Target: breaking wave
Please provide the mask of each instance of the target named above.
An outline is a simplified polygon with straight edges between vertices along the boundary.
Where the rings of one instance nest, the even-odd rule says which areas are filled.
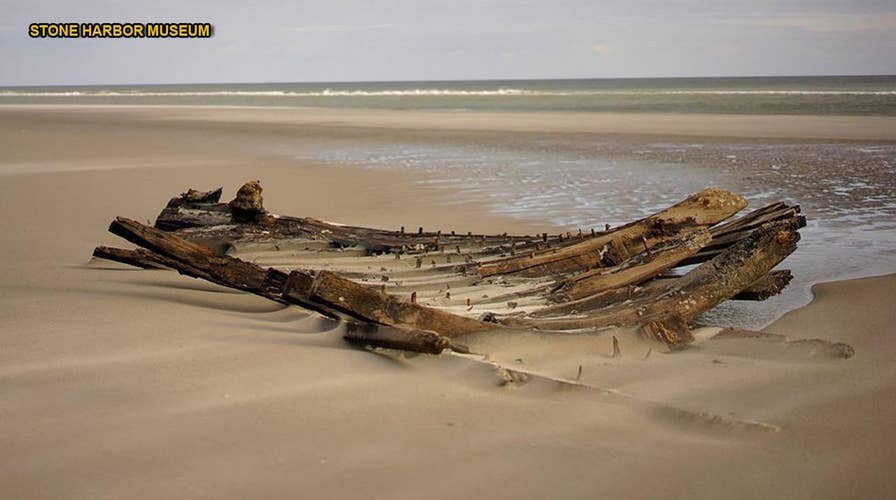
[[[472,90],[458,89],[393,89],[371,90],[340,90],[326,89],[317,91],[255,90],[229,90],[213,91],[209,90],[181,91],[177,90],[167,91],[95,90],[61,91],[0,90],[0,97],[376,97],[480,96],[547,96],[599,96],[706,95],[775,95],[838,96],[896,96],[896,90],[710,90],[697,89],[667,90],[582,90],[560,91],[508,88],[495,89]]]

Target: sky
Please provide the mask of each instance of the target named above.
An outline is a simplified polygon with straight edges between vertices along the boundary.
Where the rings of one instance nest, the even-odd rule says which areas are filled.
[[[327,1],[137,0],[0,0],[0,85],[34,85],[415,80],[794,75],[896,74],[896,0],[664,0],[525,0],[331,0]],[[30,22],[212,22],[216,35],[209,39],[30,39],[27,33]]]

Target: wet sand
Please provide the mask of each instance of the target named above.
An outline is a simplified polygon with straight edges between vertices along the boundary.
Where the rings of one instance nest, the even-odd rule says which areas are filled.
[[[353,127],[371,129],[406,130],[533,132],[712,137],[829,140],[859,140],[896,141],[896,117],[880,116],[826,116],[624,113],[528,112],[497,112],[307,108],[266,107],[183,106],[73,105],[67,106],[7,105],[4,110],[46,111],[51,113],[76,110],[106,119],[111,117],[148,118],[175,121],[193,121],[251,125],[256,128],[269,125],[304,126],[335,128]]]
[[[565,498],[683,496],[695,498],[890,498],[896,490],[890,470],[896,406],[893,276],[819,285],[812,305],[787,315],[767,329],[794,338],[818,337],[851,343],[857,350],[852,360],[821,358],[811,351],[751,340],[705,341],[685,352],[663,354],[629,333],[619,332],[623,356],[612,359],[608,336],[489,335],[467,338],[467,344],[491,359],[450,355],[407,357],[396,353],[359,351],[342,342],[340,325],[297,308],[284,306],[164,271],[141,271],[88,258],[95,244],[121,244],[104,230],[114,215],[151,220],[169,197],[189,187],[225,186],[225,199],[246,179],[262,178],[267,206],[276,212],[388,227],[426,225],[448,230],[537,231],[545,226],[494,215],[476,206],[444,208],[452,193],[434,186],[409,185],[406,173],[348,169],[297,161],[275,149],[284,132],[220,119],[211,124],[155,120],[155,110],[109,119],[73,115],[70,110],[32,112],[0,109],[0,257],[0,388],[0,439],[4,452],[0,489],[11,498],[294,498],[297,494],[318,498]],[[525,383],[501,384],[500,364],[530,373]]]

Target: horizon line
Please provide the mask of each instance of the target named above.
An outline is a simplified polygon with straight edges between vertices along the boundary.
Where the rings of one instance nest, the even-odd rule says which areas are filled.
[[[734,79],[767,78],[836,78],[863,77],[869,78],[896,77],[896,73],[892,74],[860,74],[833,74],[747,75],[721,75],[687,76],[594,77],[526,78],[438,79],[365,80],[315,80],[293,81],[224,81],[188,82],[112,83],[72,83],[50,84],[22,84],[16,85],[0,84],[0,88],[57,87],[135,86],[214,85],[272,85],[295,84],[358,84],[405,83],[476,82],[492,82],[515,81],[523,82],[540,81],[616,80],[673,80],[696,79],[718,79],[727,78]]]

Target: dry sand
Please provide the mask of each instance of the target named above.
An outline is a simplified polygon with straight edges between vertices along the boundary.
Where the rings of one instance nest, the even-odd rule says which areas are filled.
[[[622,358],[610,358],[609,336],[480,335],[466,340],[477,351],[490,353],[490,360],[453,355],[413,357],[354,349],[341,342],[339,325],[309,313],[163,271],[141,271],[88,259],[94,245],[120,243],[104,230],[113,215],[152,219],[167,198],[189,187],[226,186],[225,198],[246,178],[262,178],[268,207],[277,212],[389,227],[423,224],[452,230],[541,230],[471,208],[440,209],[451,194],[428,188],[408,189],[403,175],[301,164],[262,146],[278,144],[280,133],[224,116],[214,121],[158,119],[158,110],[114,112],[116,118],[96,118],[109,110],[32,110],[0,108],[0,326],[0,489],[4,498],[631,498],[894,498],[896,481],[890,472],[896,441],[896,398],[894,276],[819,285],[815,302],[778,320],[769,330],[798,338],[819,337],[852,343],[857,353],[852,360],[835,360],[757,340],[707,341],[685,352],[644,356],[651,346],[621,331]],[[525,381],[503,385],[499,364],[530,373]]]

